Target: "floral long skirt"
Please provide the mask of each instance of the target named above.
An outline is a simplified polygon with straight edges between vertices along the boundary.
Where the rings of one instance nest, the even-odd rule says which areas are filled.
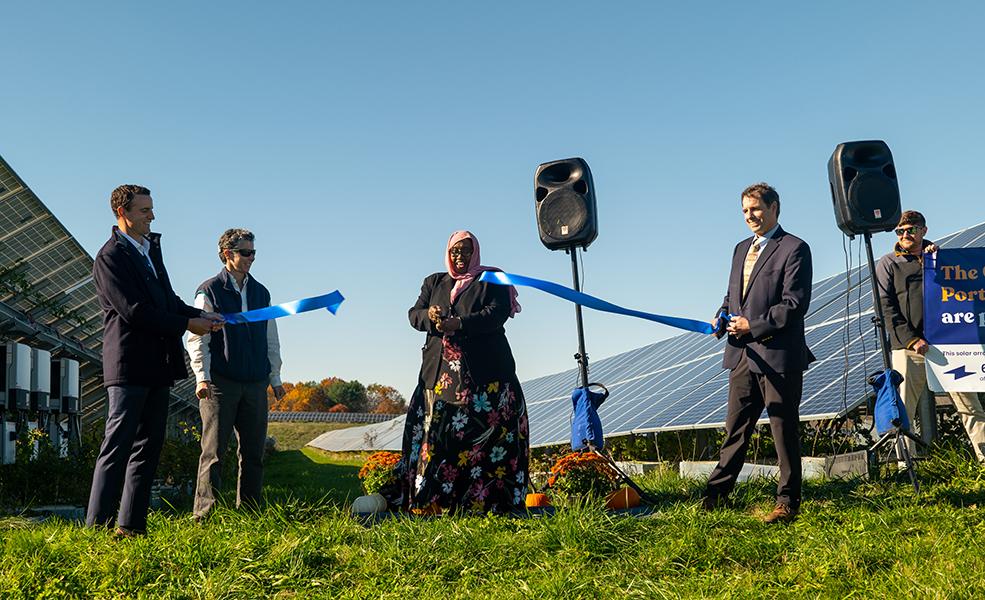
[[[402,480],[402,503],[409,508],[424,508],[435,504],[447,510],[504,513],[523,508],[527,489],[529,456],[528,423],[522,391],[515,375],[509,380],[476,383],[471,380],[460,348],[451,337],[443,339],[443,350],[438,382],[432,389],[415,389],[408,412],[403,441],[403,456],[398,470]]]

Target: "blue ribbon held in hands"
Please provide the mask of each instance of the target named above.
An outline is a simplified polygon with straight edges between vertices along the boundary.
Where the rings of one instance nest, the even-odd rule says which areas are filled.
[[[478,281],[502,285],[507,285],[531,287],[582,306],[596,310],[606,312],[639,318],[702,334],[713,334],[715,330],[710,323],[696,320],[655,314],[624,308],[592,296],[555,283],[500,271],[484,271]]]
[[[227,324],[243,324],[243,323],[264,321],[324,308],[335,315],[344,298],[338,290],[328,294],[303,299],[258,309],[237,313],[223,313],[222,315]]]

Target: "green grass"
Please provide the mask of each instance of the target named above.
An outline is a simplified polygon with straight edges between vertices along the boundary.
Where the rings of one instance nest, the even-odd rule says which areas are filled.
[[[268,435],[276,438],[278,450],[291,450],[300,449],[320,435],[328,431],[351,427],[358,424],[299,422],[269,422],[268,427]]]
[[[116,541],[106,532],[59,522],[30,525],[16,518],[0,523],[0,597],[159,598],[501,598],[856,597],[985,598],[985,470],[965,456],[943,452],[920,467],[924,491],[918,498],[903,480],[810,483],[806,488],[802,517],[791,526],[767,527],[757,518],[770,507],[771,483],[759,482],[741,485],[732,508],[704,514],[695,507],[701,484],[664,474],[641,481],[658,499],[657,513],[639,519],[586,508],[566,509],[549,518],[462,517],[431,519],[392,518],[369,526],[348,516],[343,499],[357,493],[354,477],[358,462],[308,449],[279,452],[268,464],[267,507],[256,514],[221,508],[207,524],[195,525],[184,512],[164,511],[152,513],[148,538]]]

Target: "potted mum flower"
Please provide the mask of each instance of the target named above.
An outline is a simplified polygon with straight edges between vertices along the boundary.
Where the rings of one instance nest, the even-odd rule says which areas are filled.
[[[553,500],[557,503],[574,500],[578,501],[585,498],[604,498],[615,490],[619,481],[619,476],[603,458],[594,453],[582,452],[573,452],[563,456],[554,463],[547,483]]]
[[[354,513],[371,513],[384,511],[387,507],[386,499],[381,495],[380,491],[396,483],[396,475],[394,469],[401,459],[401,453],[386,451],[382,451],[371,454],[358,473],[359,478],[366,495],[358,498],[353,502],[352,509]]]

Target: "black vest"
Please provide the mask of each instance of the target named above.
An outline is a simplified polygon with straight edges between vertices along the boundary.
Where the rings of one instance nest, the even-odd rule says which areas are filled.
[[[267,321],[238,324],[226,324],[221,331],[212,333],[209,346],[211,357],[211,372],[226,378],[241,382],[258,382],[268,379],[271,372],[267,344]],[[234,282],[229,272],[224,268],[217,276],[202,283],[196,293],[205,293],[216,313],[237,313],[242,311],[242,298],[234,287]],[[247,305],[249,310],[267,307],[270,303],[270,295],[267,289],[251,276],[246,284]]]

